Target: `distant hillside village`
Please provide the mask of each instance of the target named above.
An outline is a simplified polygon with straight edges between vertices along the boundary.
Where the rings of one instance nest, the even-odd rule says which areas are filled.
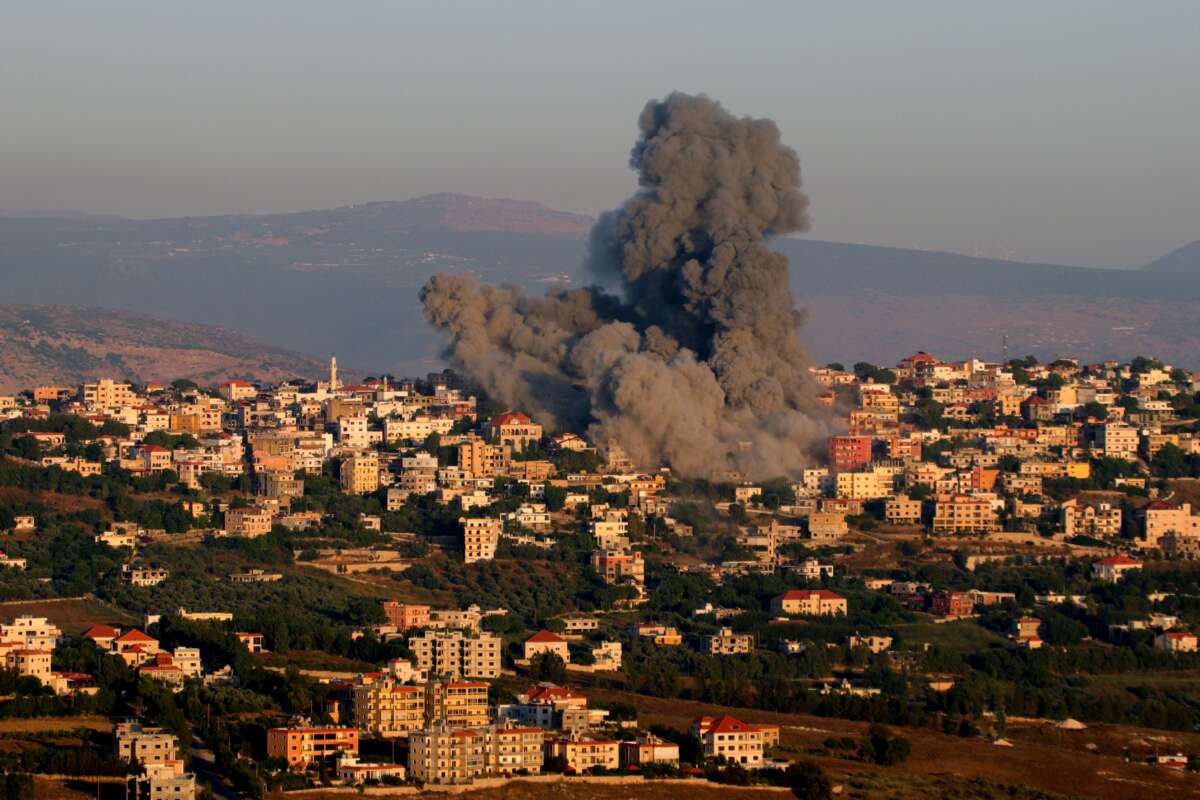
[[[9,718],[90,713],[115,720],[109,739],[84,745],[90,769],[120,776],[137,797],[191,797],[216,774],[239,793],[327,784],[464,784],[485,778],[596,774],[742,781],[741,772],[781,785],[818,779],[796,767],[797,748],[781,745],[780,726],[724,714],[694,717],[686,729],[639,724],[637,703],[611,699],[614,691],[862,720],[902,727],[952,719],[959,734],[1004,740],[1017,717],[1104,721],[1183,731],[1200,724],[1200,698],[1162,694],[1150,702],[1103,700],[1059,677],[1028,689],[1025,676],[1035,666],[1056,676],[1068,653],[1084,674],[1101,662],[1132,671],[1198,668],[1200,513],[1200,375],[1145,357],[1126,363],[944,361],[921,351],[890,367],[832,364],[810,371],[835,424],[821,464],[759,482],[719,469],[706,477],[677,476],[664,464],[633,464],[617,442],[589,442],[585,430],[548,433],[521,409],[501,408],[449,370],[419,379],[379,378],[344,386],[332,361],[328,376],[316,382],[133,385],[106,380],[79,386],[40,386],[0,399],[0,591],[11,600],[81,602],[87,624],[41,613],[11,616],[0,628],[0,714]],[[894,730],[859,743],[824,745],[834,754],[891,764]],[[0,767],[61,774],[32,755],[0,754]],[[1137,755],[1151,767],[1187,767],[1188,753]],[[195,737],[206,741],[216,765],[202,775],[190,751]]]

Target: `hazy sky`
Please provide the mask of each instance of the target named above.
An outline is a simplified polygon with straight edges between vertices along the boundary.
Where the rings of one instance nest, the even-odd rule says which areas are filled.
[[[592,213],[618,203],[634,184],[625,163],[644,101],[676,89],[708,92],[736,113],[773,117],[801,156],[818,238],[950,250],[1026,260],[1120,266],[1147,261],[1200,236],[1200,3],[1159,1],[919,2],[570,2],[452,2],[262,0],[175,2],[13,0],[0,4],[0,209],[80,209],[137,216],[302,209],[447,191],[536,199],[556,207]]]

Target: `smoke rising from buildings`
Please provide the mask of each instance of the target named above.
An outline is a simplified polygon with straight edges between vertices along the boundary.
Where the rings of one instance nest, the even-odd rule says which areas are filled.
[[[800,190],[800,163],[771,120],[734,117],[709,97],[673,93],[664,100],[648,102],[639,119],[640,135],[630,157],[641,187],[622,207],[601,216],[590,235],[588,269],[606,289],[552,290],[542,297],[528,297],[515,288],[483,285],[466,275],[435,274],[420,293],[428,320],[451,335],[446,356],[498,401],[526,411],[550,429],[585,429],[596,444],[615,441],[641,466],[665,462],[682,474],[702,476],[731,468],[756,477],[793,473],[812,460],[813,449],[825,436],[824,417],[798,336],[800,321],[789,286],[787,257],[768,248],[769,237],[808,229],[808,199]]]

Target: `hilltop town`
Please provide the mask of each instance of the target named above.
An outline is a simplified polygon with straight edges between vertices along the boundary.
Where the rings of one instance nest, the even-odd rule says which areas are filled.
[[[4,783],[19,792],[77,775],[89,795],[187,798],[341,786],[484,786],[545,776],[775,785],[805,797],[868,796],[891,774],[942,774],[922,756],[950,738],[989,754],[957,769],[1006,786],[1049,746],[1065,766],[1024,781],[1042,791],[1105,797],[1105,781],[1135,781],[1163,791],[1185,788],[1200,755],[1200,568],[1200,375],[1144,356],[1127,363],[945,361],[921,351],[892,366],[831,364],[809,371],[830,420],[822,457],[801,472],[755,481],[716,465],[708,476],[679,475],[666,464],[633,463],[617,441],[589,441],[586,431],[547,431],[523,409],[502,407],[452,371],[343,384],[335,360],[320,381],[249,382],[39,385],[0,400],[0,723],[16,747],[0,749]],[[835,734],[800,723],[822,718]]]

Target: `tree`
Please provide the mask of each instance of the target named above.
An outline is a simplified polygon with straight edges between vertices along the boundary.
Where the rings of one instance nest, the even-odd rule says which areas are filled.
[[[530,676],[537,681],[545,681],[557,684],[564,684],[567,679],[566,665],[562,658],[556,653],[546,651],[535,655],[530,661]]]
[[[789,765],[785,773],[786,781],[794,796],[800,800],[830,800],[832,796],[832,785],[825,771],[817,763],[806,761],[796,761]]]
[[[1186,477],[1191,473],[1188,455],[1184,450],[1174,444],[1168,444],[1161,447],[1155,455],[1151,464],[1153,472],[1157,476],[1167,478],[1175,478]]]
[[[866,736],[859,747],[863,757],[874,763],[882,765],[894,765],[902,763],[908,758],[911,752],[911,742],[906,738],[896,734],[882,724],[874,723],[869,728]]]

